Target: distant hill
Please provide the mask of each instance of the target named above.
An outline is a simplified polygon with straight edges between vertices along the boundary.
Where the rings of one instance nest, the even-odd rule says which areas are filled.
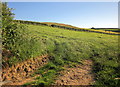
[[[120,35],[120,33],[118,32],[113,32],[112,30],[108,30],[107,28],[107,30],[103,29],[99,29],[95,28],[97,29],[82,28],[76,27],[71,25],[59,23],[47,22],[38,22],[30,21],[18,20],[14,20],[14,22],[27,24],[40,25],[47,26],[60,28],[65,29],[77,31],[82,31],[89,32],[93,32],[107,34],[116,35]]]

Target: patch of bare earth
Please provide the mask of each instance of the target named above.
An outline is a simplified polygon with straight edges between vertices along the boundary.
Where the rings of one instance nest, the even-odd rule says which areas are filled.
[[[11,67],[3,68],[2,73],[2,82],[0,82],[0,85],[23,85],[25,83],[29,82],[34,81],[34,78],[36,77],[31,77],[31,73],[32,74],[39,68],[46,64],[47,64],[48,60],[48,55],[43,55],[45,56],[41,56],[36,58],[32,58],[18,64],[14,65]]]
[[[37,80],[34,79],[40,75],[35,75],[34,77],[28,76],[30,77],[27,77],[20,81],[12,82],[5,84],[6,85],[24,85],[26,83],[32,82]]]
[[[47,57],[49,56],[44,56],[40,57],[33,59],[28,60],[19,64],[13,66],[7,69],[4,69],[2,73],[2,78],[3,82],[0,83],[0,85],[23,85],[23,84],[35,81],[35,78],[39,76],[37,75],[36,74],[33,78],[31,75],[33,73],[41,66],[42,66],[47,63]],[[95,82],[94,80],[94,76],[92,72],[92,70],[93,62],[90,60],[85,60],[84,59],[83,64],[77,65],[73,68],[65,67],[65,70],[60,72],[60,74],[54,84],[55,85],[91,85]]]
[[[61,73],[57,80],[55,81],[55,85],[92,85],[95,81],[94,80],[94,76],[92,72],[92,70],[93,62],[90,60],[85,60],[84,59],[83,64],[79,65],[77,65],[73,68],[66,67],[66,70],[62,72]]]

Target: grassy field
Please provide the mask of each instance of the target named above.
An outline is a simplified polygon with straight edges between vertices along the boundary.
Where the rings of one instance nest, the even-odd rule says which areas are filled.
[[[47,22],[40,22],[30,21],[18,20],[14,20],[14,22],[26,24],[40,25],[41,25],[53,27],[65,29],[69,30],[80,31],[93,32],[98,33],[109,34],[116,35],[120,35],[119,30],[117,29],[107,29],[101,28],[93,29],[85,28],[81,28],[74,26],[66,24],[61,23]]]
[[[51,59],[49,63],[45,66],[38,70],[37,74],[40,73],[42,74],[42,77],[38,77],[36,78],[38,81],[26,84],[43,84],[47,85],[52,83],[55,80],[52,78],[56,77],[56,76],[59,71],[64,69],[63,66],[67,64],[72,66],[72,65],[81,63],[81,60],[88,59],[90,59],[94,61],[93,73],[96,75],[96,83],[94,84],[101,85],[107,85],[105,86],[112,85],[116,85],[118,84],[120,80],[114,78],[118,78],[120,73],[119,72],[119,63],[118,58],[119,54],[118,43],[118,36],[116,35],[111,35],[103,34],[88,32],[76,31],[60,29],[61,28],[55,28],[47,26],[31,25],[27,25],[28,27],[28,31],[30,32],[30,36],[28,36],[29,38],[31,37],[36,39],[36,41],[30,49],[33,49],[36,51],[33,51],[33,57],[36,56],[44,54],[47,54],[51,56]],[[39,48],[38,49],[34,49],[34,48],[34,46],[36,46],[35,48]],[[51,68],[52,66],[52,70]]]
[[[18,27],[17,32],[21,32],[19,36],[15,41],[14,46],[13,44],[9,44],[9,49],[4,49],[3,50],[4,53],[4,50],[6,55],[3,55],[3,64],[4,66],[7,62],[9,66],[18,63],[27,59],[47,54],[50,56],[50,60],[48,64],[38,70],[35,74],[42,74],[41,77],[36,77],[37,81],[30,83],[26,83],[26,85],[30,84],[34,84],[36,85],[40,84],[49,85],[53,83],[59,72],[59,71],[64,70],[64,65],[68,65],[72,67],[76,64],[80,64],[82,60],[88,59],[93,60],[94,63],[93,72],[95,74],[96,82],[95,84],[100,85],[107,85],[105,86],[112,85],[116,85],[118,84],[120,80],[115,78],[120,78],[119,61],[118,59],[120,55],[120,52],[118,48],[118,35],[113,35],[97,33],[92,32],[80,31],[69,30],[65,29],[47,26],[40,25],[26,24],[22,24],[22,28]],[[6,60],[4,59],[9,58]]]
[[[13,20],[14,16],[14,15],[11,11],[12,9],[7,7],[7,3],[0,3],[0,4],[3,8],[2,9],[2,29],[0,38],[2,37],[2,49],[2,65],[3,69],[7,69],[6,70],[12,66],[16,66],[14,65],[17,64],[31,58],[35,58],[47,54],[49,59],[48,63],[44,66],[38,69],[32,76],[36,76],[36,74],[40,74],[40,76],[36,77],[36,81],[29,83],[24,84],[27,85],[31,84],[36,85],[51,85],[57,77],[60,71],[65,69],[64,65],[68,65],[69,67],[73,67],[78,64],[82,64],[82,60],[86,60],[87,59],[92,60],[94,64],[92,73],[95,75],[95,81],[96,81],[94,85],[105,85],[102,87],[107,87],[113,85],[118,85],[115,87],[119,87],[118,86],[120,82],[120,65],[119,59],[120,55],[120,51],[118,43],[118,39],[120,35],[120,32],[115,32],[102,30],[98,30],[85,28],[80,28],[70,25],[58,23],[42,22],[27,21],[21,20]],[[10,76],[9,72],[5,73],[4,70],[2,74],[6,75],[8,73],[8,77],[10,77]],[[16,73],[16,70],[12,70],[14,72],[10,71],[12,73]],[[24,69],[25,73],[29,71],[28,70]],[[21,69],[17,68],[16,68],[18,72]],[[15,79],[16,78],[12,77],[11,78]],[[9,78],[6,78],[7,79],[9,80]]]

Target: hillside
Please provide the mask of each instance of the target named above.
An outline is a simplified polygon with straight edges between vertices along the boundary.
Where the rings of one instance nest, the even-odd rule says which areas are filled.
[[[59,28],[55,27],[45,26],[41,25],[29,24],[22,24],[27,27],[27,28],[24,38],[26,38],[23,42],[23,40],[16,42],[16,47],[12,49],[14,49],[17,51],[20,56],[18,57],[21,59],[14,57],[9,60],[8,59],[9,64],[14,65],[12,64],[19,63],[19,60],[23,61],[27,59],[29,59],[33,57],[36,58],[37,56],[46,55],[46,54],[49,55],[50,59],[48,63],[49,64],[47,64],[41,68],[40,67],[36,73],[37,74],[42,74],[42,76],[38,76],[36,80],[36,81],[29,83],[30,84],[36,84],[34,85],[42,84],[46,85],[51,84],[53,83],[55,79],[52,78],[54,78],[58,75],[56,74],[62,70],[63,70],[64,66],[66,65],[74,67],[74,65],[77,65],[81,63],[81,61],[86,60],[92,60],[94,65],[93,65],[92,69],[93,69],[92,73],[94,73],[96,82],[95,84],[100,85],[109,85],[113,84],[117,85],[119,80],[120,79],[116,80],[114,79],[119,77],[118,73],[119,67],[118,54],[119,56],[118,41],[118,35],[113,35],[98,33],[93,32],[73,31]]]
[[[38,22],[19,20],[14,20],[14,13],[11,13],[13,9],[8,7],[7,3],[0,3],[0,6],[2,6],[2,29],[1,33],[2,41],[2,49],[0,50],[2,53],[2,58],[1,62],[2,72],[0,85],[4,85],[8,86],[15,85],[13,86],[22,85],[38,85],[43,87],[45,85],[49,86],[50,85],[56,85],[54,86],[63,85],[91,85],[102,85],[106,87],[113,85],[116,87],[118,87],[120,82],[120,65],[119,59],[120,55],[120,51],[118,43],[119,36],[119,32],[106,31],[101,29],[100,30],[81,28],[75,27],[71,25],[64,24],[58,23],[42,22]]]
[[[114,29],[110,30],[112,29],[106,29],[108,30],[104,29],[95,29],[81,28],[70,25],[61,23],[45,22],[38,22],[30,21],[18,20],[14,20],[14,22],[28,24],[41,25],[46,26],[55,27],[65,29],[77,31],[82,31],[89,32],[93,32],[106,34],[115,35],[120,35],[120,33],[118,32],[114,32],[116,29],[112,30]],[[117,30],[117,31],[118,31],[119,30]]]

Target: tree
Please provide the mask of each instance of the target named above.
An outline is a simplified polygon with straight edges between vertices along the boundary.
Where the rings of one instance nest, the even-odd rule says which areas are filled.
[[[8,8],[6,1],[5,3],[1,3],[2,7],[2,43],[3,47],[9,47],[7,46],[11,43],[14,43],[15,32],[17,25],[13,22],[14,14],[10,11],[14,10],[12,8]]]
[[[2,7],[2,49],[9,50],[15,55],[16,55],[16,51],[17,52],[15,48],[17,47],[15,46],[18,46],[22,39],[23,41],[27,38],[25,37],[29,34],[25,31],[27,31],[27,26],[20,24],[16,23],[13,19],[15,14],[11,12],[13,9],[14,8],[9,8],[7,5],[7,3],[1,3]]]
[[[95,29],[93,26],[91,29]]]
[[[5,3],[2,3],[2,28],[8,28],[6,27],[11,26],[12,21],[14,17],[12,16],[15,15],[11,12],[12,8],[8,8],[6,1]]]

